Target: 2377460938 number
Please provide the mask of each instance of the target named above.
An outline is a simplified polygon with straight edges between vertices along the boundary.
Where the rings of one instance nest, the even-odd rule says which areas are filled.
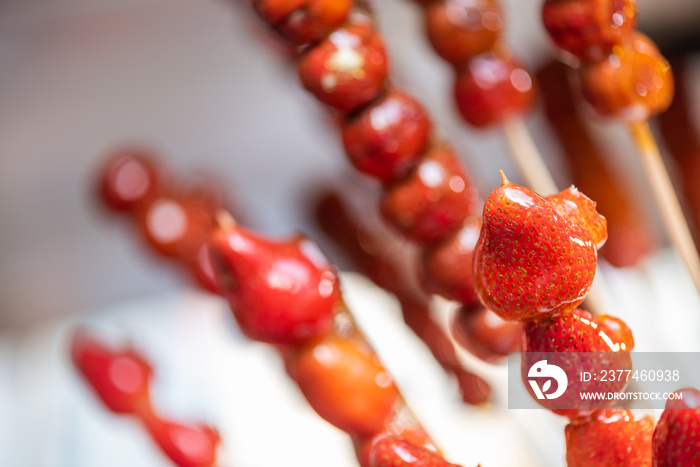
[[[676,382],[680,380],[679,370],[626,370],[601,370],[598,380],[603,382],[608,381],[612,382],[617,381],[628,381],[632,380],[637,381],[664,381],[668,382],[672,381]]]

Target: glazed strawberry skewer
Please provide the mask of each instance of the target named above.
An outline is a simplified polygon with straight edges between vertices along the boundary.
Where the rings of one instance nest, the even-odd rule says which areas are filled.
[[[636,31],[637,9],[634,1],[592,0],[545,0],[542,11],[545,28],[565,59],[574,65],[585,102],[600,115],[620,119],[625,122],[639,151],[642,165],[654,196],[669,239],[682,260],[696,288],[700,293],[700,259],[671,182],[648,124],[648,118],[667,109],[673,97],[673,78],[669,64],[650,40]]]
[[[209,426],[198,424],[184,424],[165,419],[156,414],[151,402],[150,387],[153,370],[151,364],[139,353],[133,349],[113,350],[83,330],[78,330],[73,336],[71,342],[71,355],[73,363],[106,407],[116,414],[133,416],[138,419],[164,454],[178,467],[212,467],[216,465],[217,450],[220,440],[218,432]]]
[[[457,108],[465,122],[477,128],[500,126],[515,162],[529,186],[541,193],[556,193],[557,187],[522,120],[521,116],[530,110],[535,101],[535,85],[529,72],[522,66],[501,37],[504,24],[501,7],[496,0],[469,1],[459,0],[416,0],[424,9],[425,27],[428,38],[436,53],[455,69],[454,97]]]
[[[533,369],[545,359],[564,369],[569,382],[567,390],[556,399],[535,399],[543,406],[571,420],[566,429],[567,443],[567,462],[569,466],[650,466],[653,423],[648,419],[637,420],[631,412],[619,409],[605,410],[606,402],[583,403],[576,398],[584,388],[576,373],[582,368],[632,368],[629,353],[635,345],[631,332],[621,320],[608,316],[592,317],[589,313],[576,308],[583,300],[591,284],[596,265],[597,250],[607,239],[605,219],[596,212],[594,203],[573,187],[545,198],[526,188],[511,184],[502,173],[502,185],[489,195],[484,206],[484,222],[474,255],[474,273],[477,290],[482,301],[502,318],[523,322],[522,380],[535,400],[534,386],[527,384]],[[599,383],[592,392],[613,393],[624,390],[627,381]],[[567,352],[561,362],[552,353]]]
[[[312,241],[299,235],[288,240],[276,241],[263,238],[238,226],[230,215],[222,211],[217,217],[219,226],[211,233],[211,253],[221,294],[227,299],[243,333],[252,339],[275,345],[283,356],[289,375],[297,384],[311,406],[322,418],[352,436],[361,465],[380,467],[397,465],[404,450],[437,466],[451,465],[444,461],[408,406],[367,341],[355,324],[351,312],[343,303],[335,271]]]
[[[361,464],[368,465],[370,455],[381,458],[376,465],[380,467],[396,459],[395,449],[408,449],[417,456],[443,466],[447,465],[398,393],[391,377],[382,367],[340,299],[336,274],[323,255],[311,241],[299,235],[287,241],[276,242],[259,237],[238,227],[232,217],[216,203],[207,204],[206,239],[211,233],[214,243],[201,245],[200,224],[195,222],[196,229],[181,227],[190,225],[187,207],[200,198],[178,197],[177,214],[157,222],[147,220],[152,216],[137,216],[141,228],[152,247],[159,252],[200,250],[203,246],[218,259],[219,273],[215,275],[211,261],[211,282],[218,293],[229,299],[242,331],[251,338],[276,345],[285,360],[288,371],[316,411],[326,420],[349,433],[353,438]],[[112,209],[122,206],[124,212],[151,212],[170,192],[162,189],[166,179],[152,157],[146,157],[142,152],[120,151],[106,162],[101,173],[100,184],[104,200]],[[170,422],[163,422],[145,405],[136,412],[154,437],[171,457],[177,448],[165,434],[180,428]],[[177,254],[173,257],[189,267],[188,257]],[[105,361],[96,369],[104,373],[109,371],[109,363]],[[162,231],[178,231],[178,236],[157,235]],[[200,284],[209,291],[210,281]]]

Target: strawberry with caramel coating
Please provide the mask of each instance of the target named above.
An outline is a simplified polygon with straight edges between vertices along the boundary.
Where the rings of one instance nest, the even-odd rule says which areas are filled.
[[[350,113],[369,103],[378,97],[384,88],[388,73],[387,59],[382,39],[373,29],[368,19],[356,21],[336,30],[328,37],[311,48],[299,59],[298,72],[304,87],[322,102],[345,113]]]
[[[671,68],[654,43],[642,34],[636,33],[628,46],[615,47],[611,55],[599,61],[584,65],[578,69],[581,91],[584,99],[593,110],[604,117],[620,118],[626,121],[640,121],[662,112],[668,108],[673,98],[674,84]]]
[[[496,0],[439,0],[426,7],[425,20],[427,35],[434,49],[440,56],[453,65],[463,64],[475,56],[491,50],[499,39],[503,26],[500,6]]]
[[[455,100],[459,111],[464,120],[475,127],[482,128],[504,123],[507,119],[521,115],[528,111],[535,102],[536,91],[532,78],[525,68],[520,65],[510,52],[498,49],[484,53],[475,57],[458,70],[454,88]]]
[[[300,344],[324,335],[332,329],[335,306],[339,303],[340,297],[338,279],[335,271],[315,244],[304,236],[297,236],[288,240],[274,241],[259,236],[236,225],[216,228],[211,235],[211,252],[216,274],[216,282],[222,295],[227,299],[242,331],[250,338],[274,344]]]
[[[546,0],[543,6],[542,14],[544,25],[550,37],[558,47],[584,61],[599,60],[610,54],[615,46],[623,45],[634,31],[637,23],[637,9],[635,0]]]
[[[472,264],[474,251],[481,227],[481,219],[473,216],[466,219],[462,228],[448,237],[442,242],[431,245],[424,249],[421,257],[422,269],[422,282],[426,290],[440,295],[448,299],[457,301],[468,307],[481,305],[480,304],[474,285]]]
[[[700,391],[694,388],[685,388],[675,392],[682,395],[682,399],[669,399],[653,434],[653,449],[654,467],[696,466],[700,464]]]
[[[620,409],[611,409],[597,412],[590,420],[578,424],[571,423],[565,428],[567,450],[566,457],[568,467],[652,467],[652,435],[654,431],[654,421],[648,416],[637,419],[632,412]],[[672,464],[676,465],[692,465],[690,464]]]
[[[430,149],[415,168],[406,178],[387,188],[380,205],[381,212],[385,219],[405,236],[420,243],[429,243],[439,241],[460,228],[465,218],[471,214],[475,196],[474,190],[457,157],[451,148],[439,145]]]
[[[352,435],[370,436],[382,430],[392,413],[398,392],[392,378],[380,364],[377,357],[360,338],[329,335],[322,339],[304,346],[296,353],[289,356],[287,364],[299,387],[309,403],[320,416],[333,425]]]
[[[413,443],[400,436],[385,435],[376,438],[370,452],[370,467],[459,467],[446,461],[439,455]]]
[[[162,175],[158,166],[156,155],[151,151],[140,147],[125,147],[114,151],[102,165],[98,181],[99,192],[103,202],[110,208],[116,211],[133,211],[135,207],[147,201],[156,195],[162,184]]]
[[[358,171],[378,179],[384,183],[391,183],[402,177],[413,168],[425,149],[431,133],[432,125],[425,109],[416,99],[404,92],[392,89],[388,94],[344,123],[342,129],[343,143],[350,161]]]
[[[474,275],[476,289],[483,304],[506,320],[527,320],[570,311],[583,301],[590,288],[595,273],[597,254],[596,245],[602,243],[604,236],[604,218],[594,211],[595,204],[583,195],[570,189],[556,195],[545,198],[528,189],[511,183],[502,174],[503,184],[489,195],[484,206],[482,231],[474,253]]]
[[[597,393],[615,393],[623,390],[627,384],[626,379],[619,380],[606,378],[590,382],[581,381],[580,373],[583,369],[599,375],[605,370],[632,370],[632,363],[629,353],[634,346],[631,331],[621,320],[606,316],[595,318],[584,310],[577,309],[571,312],[525,323],[523,337],[523,348],[522,375],[526,388],[535,397],[529,381],[534,365],[544,359],[564,370],[568,379],[568,385],[565,393],[557,398],[537,401],[542,405],[557,414],[566,416],[573,420],[577,420],[590,416],[595,410],[607,407],[612,403],[608,400],[593,400],[589,401],[580,399],[580,392]]]
[[[293,44],[300,45],[321,40],[342,24],[347,19],[353,4],[353,0],[254,0],[253,5],[258,14],[278,33]]]

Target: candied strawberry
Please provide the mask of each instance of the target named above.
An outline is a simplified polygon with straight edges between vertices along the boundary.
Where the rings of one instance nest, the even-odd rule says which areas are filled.
[[[219,291],[228,301],[242,331],[250,338],[270,343],[292,345],[302,343],[328,333],[332,328],[335,307],[340,299],[338,279],[335,271],[315,243],[300,235],[288,240],[275,241],[260,237],[235,225],[215,229],[211,236],[211,252]]]
[[[344,122],[342,130],[343,143],[350,160],[357,170],[378,179],[384,183],[391,183],[402,177],[413,168],[427,146],[432,128],[430,120],[425,109],[415,98],[404,92],[392,89],[388,94],[353,117]]]
[[[536,91],[531,75],[510,54],[493,51],[488,51],[472,59],[459,69],[456,77],[454,89],[457,107],[463,119],[471,125],[481,128],[502,123],[512,117],[521,115],[529,110],[535,102]]]
[[[503,25],[500,8],[498,2],[494,0],[441,0],[436,1],[426,8],[425,16],[427,35],[436,52],[451,64],[458,65],[467,61],[475,56],[492,49],[499,38]]]
[[[613,47],[624,44],[634,32],[637,21],[636,0],[546,0],[543,6],[542,13],[544,25],[552,40],[557,46],[584,61],[600,60],[612,52]]]
[[[423,250],[422,259],[422,281],[425,288],[430,292],[438,294],[448,299],[457,301],[468,307],[481,305],[474,286],[473,271],[473,254],[481,227],[481,219],[473,216],[466,219],[462,228],[451,235],[442,242],[431,245]]]
[[[652,435],[654,431],[654,421],[648,416],[637,419],[632,412],[620,409],[609,409],[595,413],[591,419],[581,423],[570,423],[565,429],[567,452],[566,458],[568,467],[652,467]],[[679,465],[689,466],[693,464],[674,464]]]
[[[439,455],[415,444],[400,436],[384,435],[376,438],[372,446],[370,453],[370,467],[455,467],[455,465],[446,461]]]
[[[601,60],[583,65],[577,70],[580,81],[582,95],[588,105],[601,116],[623,119],[627,121],[640,121],[667,110],[673,98],[674,84],[672,71],[669,64],[652,41],[641,33],[636,33],[629,45],[615,48],[612,54]]]
[[[157,156],[149,150],[137,147],[126,147],[119,149],[112,154],[102,166],[99,178],[99,190],[101,198],[108,207],[117,211],[129,211],[156,195],[162,182],[157,162]]]
[[[150,380],[153,372],[151,367],[145,359],[132,349],[120,350],[113,350],[83,330],[78,330],[71,339],[71,356],[74,364],[94,390],[105,406],[117,414],[136,414],[150,410],[149,393]]]
[[[380,432],[387,422],[392,413],[398,392],[391,377],[381,365],[374,353],[359,339],[330,335],[320,340],[302,347],[297,354],[289,356],[287,365],[307,400],[317,413],[330,423],[350,434],[368,436]]]
[[[417,242],[428,243],[440,241],[461,227],[463,222],[471,213],[475,198],[475,191],[470,181],[462,168],[458,158],[451,148],[439,145],[430,149],[414,169],[404,179],[389,187],[381,200],[381,212],[385,219],[404,235]]]
[[[211,467],[216,466],[217,450],[220,439],[219,433],[214,429],[208,426],[199,424],[185,424],[163,419],[153,414],[149,414],[144,420],[145,425],[152,438],[167,457],[178,467]]]
[[[604,218],[596,213],[587,198],[569,191],[545,198],[528,189],[511,183],[502,174],[503,184],[489,195],[484,206],[482,230],[474,254],[474,279],[477,292],[484,305],[507,320],[527,320],[570,311],[583,301],[590,288],[595,272],[597,257],[596,245],[604,236]],[[571,197],[583,204],[570,202]]]
[[[694,388],[685,388],[675,392],[675,394],[681,395],[682,399],[669,399],[653,434],[653,451],[654,467],[695,466],[700,464],[700,391]]]
[[[371,467],[370,458],[375,441],[379,438],[387,435],[399,437],[414,445],[434,453],[439,454],[438,450],[423,429],[418,427],[407,428],[400,423],[392,422],[382,433],[374,436],[365,436],[353,437],[353,443],[358,461],[361,467]]]
[[[373,29],[368,21],[361,22],[357,21],[336,30],[327,38],[310,48],[301,58],[298,64],[298,72],[304,87],[322,102],[343,112],[350,113],[369,103],[378,97],[384,88],[388,73],[387,59],[382,39]]]
[[[353,4],[353,0],[253,0],[253,6],[258,13],[275,31],[295,45],[301,45],[322,39],[342,24],[347,18]]]
[[[621,320],[605,317],[600,321],[584,310],[577,309],[572,312],[526,323],[524,327],[523,348],[522,375],[523,381],[530,394],[537,397],[530,383],[532,377],[537,376],[533,369],[542,359],[547,359],[546,364],[559,366],[566,374],[568,383],[565,393],[554,399],[537,400],[540,404],[558,414],[567,416],[572,420],[584,418],[599,409],[609,406],[613,402],[608,400],[580,400],[580,393],[615,393],[624,390],[627,384],[627,378],[604,377],[604,370],[632,370],[630,351],[631,332]],[[596,376],[595,381],[581,382],[580,373],[584,370]]]

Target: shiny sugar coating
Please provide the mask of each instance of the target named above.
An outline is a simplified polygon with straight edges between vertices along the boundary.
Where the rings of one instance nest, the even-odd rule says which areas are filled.
[[[376,99],[383,90],[388,74],[387,58],[382,39],[374,30],[366,18],[362,18],[333,32],[330,36],[313,47],[300,58],[298,70],[303,86],[322,102],[345,113],[354,111]]]
[[[633,412],[620,409],[598,411],[591,419],[581,423],[572,423],[566,426],[565,430],[567,454],[567,467],[652,467],[651,445],[654,428],[654,420],[648,416],[637,419]],[[673,464],[677,465],[692,465],[690,464]]]
[[[101,198],[108,207],[117,211],[131,211],[138,205],[153,197],[160,187],[160,174],[155,154],[143,148],[131,147],[120,149],[111,154],[101,167],[99,178],[99,190]]]
[[[303,347],[294,355],[290,357],[288,365],[299,387],[309,403],[320,416],[335,426],[352,435],[369,436],[381,432],[392,415],[398,392],[390,375],[381,365],[376,355],[358,338],[329,335],[324,338]]]
[[[675,392],[682,395],[682,399],[667,400],[665,409],[658,422],[653,435],[653,458],[655,467],[668,467],[700,465],[700,391],[695,388],[684,388]]]
[[[666,110],[672,101],[674,85],[672,71],[669,64],[656,47],[646,36],[637,33],[629,46],[616,46],[612,54],[600,61],[584,65],[578,70],[582,93],[585,101],[595,112],[604,117],[618,118],[627,121],[642,121]]]
[[[629,353],[634,345],[629,328],[620,320],[616,321],[624,330],[611,326],[610,317],[596,318],[584,310],[577,309],[573,311],[526,323],[524,327],[522,351],[527,353],[522,362],[522,379],[529,393],[535,397],[528,382],[528,372],[534,363],[546,357],[565,371],[568,378],[567,392],[557,399],[537,400],[541,405],[559,415],[566,416],[573,420],[581,420],[592,415],[596,410],[607,407],[614,402],[609,400],[595,401],[586,404],[577,397],[581,391],[605,393],[614,393],[624,390],[627,384],[627,380],[615,381],[595,381],[591,383],[581,382],[579,376],[582,367],[594,374],[600,374],[602,370],[612,368],[623,370],[632,369],[632,363]],[[564,353],[568,353],[558,359],[551,355],[545,355],[541,353]],[[591,353],[586,357],[582,357],[581,353]]]
[[[389,187],[382,198],[380,207],[382,215],[400,232],[407,237],[420,243],[429,243],[442,240],[461,227],[465,219],[471,214],[475,196],[474,190],[457,157],[451,148],[439,145],[430,149],[415,168],[404,179]]]
[[[518,116],[528,111],[534,103],[536,94],[533,80],[529,73],[508,53],[499,53],[487,52],[474,58],[458,70],[454,88],[457,107],[464,120],[476,127],[485,127],[502,123],[510,117]]]
[[[253,0],[253,6],[260,16],[278,33],[293,44],[302,45],[320,40],[324,38],[345,22],[353,5],[353,0]]]
[[[482,302],[504,319],[522,321],[570,311],[583,301],[589,290],[595,273],[597,256],[596,246],[604,241],[605,219],[595,212],[595,204],[573,187],[559,194],[545,198],[526,188],[511,183],[503,176],[503,184],[488,196],[483,209],[483,225],[474,255],[474,277],[476,289]]]
[[[571,54],[584,62],[603,59],[612,52],[614,47],[624,45],[629,42],[634,33],[637,22],[637,11],[636,0],[546,0],[543,6],[542,14],[544,25],[553,42],[562,50]]]
[[[425,16],[427,35],[436,52],[443,58],[453,65],[459,65],[482,53],[491,50],[499,39],[503,24],[500,8],[496,0],[441,0],[433,3],[426,8]]]
[[[315,244],[304,236],[297,236],[288,240],[275,241],[264,238],[236,226],[215,229],[211,236],[211,252],[216,274],[216,283],[221,294],[227,299],[243,333],[252,339],[275,344],[297,345],[324,335],[332,330],[335,308],[340,299],[338,278],[335,271]]]
[[[416,444],[401,436],[391,435],[383,435],[376,438],[375,439],[370,450],[369,463],[370,467],[409,467],[413,466],[418,467],[459,467],[444,460],[441,455]]]
[[[481,228],[481,219],[475,216],[471,216],[465,220],[461,229],[452,234],[443,241],[429,246],[424,249],[421,257],[421,275],[422,283],[427,291],[438,294],[448,299],[457,301],[468,307],[481,305],[474,286],[473,269],[473,254]]]
[[[432,125],[425,109],[418,101],[408,94],[399,90],[391,90],[388,94],[343,123],[342,130],[343,143],[349,158],[356,169],[385,183],[390,183],[402,177],[413,168],[425,149],[431,135]]]
[[[359,436],[353,437],[353,443],[357,459],[361,467],[372,467],[371,459],[372,449],[376,440],[382,437],[389,436],[397,436],[410,443],[434,453],[439,454],[439,452],[427,434],[422,428],[413,426],[408,427],[399,422],[394,421],[386,426],[383,431],[376,435],[372,436]]]

